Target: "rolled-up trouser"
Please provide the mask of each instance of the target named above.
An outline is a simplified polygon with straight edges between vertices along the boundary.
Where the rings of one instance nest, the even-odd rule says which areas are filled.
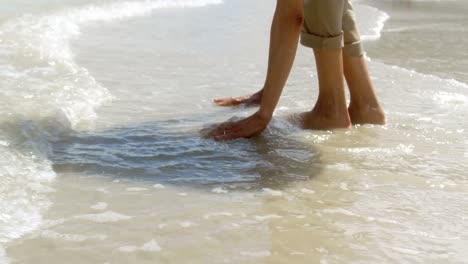
[[[304,0],[304,9],[305,17],[301,34],[301,44],[308,47],[316,49],[326,48],[329,49],[336,49],[343,48],[344,55],[359,57],[363,55],[363,49],[359,33],[357,27],[354,12],[350,0]]]

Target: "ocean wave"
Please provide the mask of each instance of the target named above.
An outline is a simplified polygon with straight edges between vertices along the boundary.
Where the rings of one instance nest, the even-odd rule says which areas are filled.
[[[387,13],[376,8],[370,6],[364,5],[357,5],[355,9],[356,14],[361,35],[362,41],[371,41],[375,40],[380,39],[382,31],[384,27],[385,23],[390,17]]]
[[[0,126],[0,134],[1,140],[4,144],[0,145],[0,198],[2,202],[0,205],[0,243],[5,243],[37,228],[41,221],[41,209],[48,206],[49,202],[43,194],[52,191],[48,184],[55,178],[55,174],[51,166],[51,162],[43,156],[47,151],[47,144],[42,140],[41,131],[36,128],[34,122],[20,122],[18,123],[5,123]]]
[[[0,85],[6,88],[1,91],[0,112],[8,112],[22,115],[27,119],[37,120],[46,117],[63,115],[72,127],[85,120],[92,120],[96,118],[94,109],[111,98],[110,93],[95,80],[85,68],[78,65],[74,60],[70,45],[70,41],[78,37],[82,26],[94,22],[105,22],[137,16],[144,15],[161,8],[175,8],[198,7],[210,4],[220,4],[221,0],[198,0],[174,1],[161,0],[157,1],[119,2],[101,6],[92,5],[81,8],[63,11],[40,17],[27,15],[7,23],[0,27],[0,72],[1,76]]]
[[[0,244],[6,243],[38,228],[41,224],[42,216],[41,212],[49,206],[50,202],[45,194],[54,191],[49,185],[56,177],[50,159],[50,142],[78,127],[96,119],[95,109],[112,99],[110,92],[96,81],[89,71],[75,62],[70,42],[79,37],[82,26],[99,21],[106,22],[144,15],[161,8],[177,8],[198,7],[221,3],[221,0],[149,0],[139,1],[116,2],[100,5],[90,5],[79,8],[69,9],[41,16],[27,15],[11,20],[0,26],[0,102],[0,200]],[[2,249],[0,255],[0,261],[4,255]]]

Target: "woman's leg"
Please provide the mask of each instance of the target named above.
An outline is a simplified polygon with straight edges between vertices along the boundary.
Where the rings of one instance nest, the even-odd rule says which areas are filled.
[[[343,60],[344,73],[350,92],[351,99],[349,109],[349,114],[353,124],[385,124],[385,116],[380,106],[369,75],[366,62],[363,55],[364,54],[362,45],[351,3],[346,0],[343,16],[343,35],[344,39]]]
[[[308,129],[325,129],[348,128],[351,126],[351,121],[348,113],[345,95],[343,73],[342,49],[314,49],[314,53],[316,62],[319,82],[319,94],[318,99],[314,107],[311,111],[303,113],[300,116],[303,128]]]
[[[300,115],[303,127],[307,129],[322,129],[349,128],[352,124],[348,113],[345,95],[343,71],[343,44],[342,21],[344,9],[344,0],[304,0],[305,19],[301,36],[301,43],[306,46],[313,48],[316,62],[319,84],[319,94],[318,99],[313,109]]]

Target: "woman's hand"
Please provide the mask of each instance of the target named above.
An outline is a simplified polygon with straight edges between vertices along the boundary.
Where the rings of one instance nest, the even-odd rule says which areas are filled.
[[[216,140],[231,140],[241,138],[249,138],[257,136],[261,134],[267,127],[271,119],[271,116],[266,116],[259,113],[261,112],[257,112],[251,116],[236,122],[228,122],[220,124],[218,127],[211,131],[208,135]]]
[[[244,104],[248,106],[252,106],[259,105],[261,102],[262,97],[263,89],[258,92],[252,95],[243,96],[237,97],[223,98],[219,99],[215,99],[214,102],[215,103],[220,106],[235,106],[239,105]]]

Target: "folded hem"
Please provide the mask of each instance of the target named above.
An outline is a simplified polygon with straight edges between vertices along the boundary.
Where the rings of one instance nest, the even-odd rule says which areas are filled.
[[[335,49],[339,49],[344,47],[343,38],[343,34],[338,35],[333,37],[325,37],[319,36],[304,32],[302,32],[301,35],[301,41],[300,41],[302,45],[312,48],[317,48],[318,49],[322,48]]]

